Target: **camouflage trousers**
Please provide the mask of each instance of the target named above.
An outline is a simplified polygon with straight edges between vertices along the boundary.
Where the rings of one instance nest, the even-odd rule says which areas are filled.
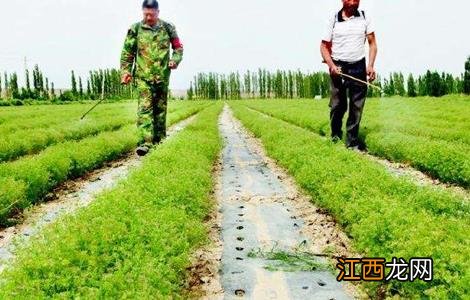
[[[167,107],[168,83],[152,83],[141,80],[136,80],[136,85],[139,96],[137,119],[137,124],[139,135],[139,145],[145,145],[150,146],[154,144],[157,144],[163,140],[166,136],[166,123]]]

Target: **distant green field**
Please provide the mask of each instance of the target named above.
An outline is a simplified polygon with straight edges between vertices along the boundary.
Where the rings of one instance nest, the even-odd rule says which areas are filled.
[[[366,104],[362,125],[361,136],[366,143],[370,153],[394,161],[406,163],[444,182],[457,184],[468,188],[470,184],[470,97],[449,96],[441,99],[431,98],[416,98],[412,99],[400,98],[370,99]],[[240,102],[248,107],[322,135],[329,136],[330,132],[329,123],[329,109],[327,100],[262,100],[248,101]],[[346,122],[347,113],[343,122]]]

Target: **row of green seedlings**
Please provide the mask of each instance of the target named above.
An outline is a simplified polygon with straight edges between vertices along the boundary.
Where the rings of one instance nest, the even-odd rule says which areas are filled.
[[[470,248],[464,246],[468,241],[468,232],[470,232],[469,203],[457,195],[435,188],[417,185],[408,180],[394,177],[382,166],[357,153],[323,139],[316,134],[274,118],[255,112],[240,104],[232,103],[237,118],[263,142],[268,154],[275,159],[295,178],[297,182],[312,198],[314,202],[332,215],[352,238],[355,249],[368,257],[382,257],[389,261],[394,257],[408,259],[415,257],[430,257],[434,259],[434,280],[430,282],[420,281],[408,282],[395,281],[374,283],[366,286],[372,297],[377,297],[384,289],[389,297],[398,294],[405,297],[444,299],[459,299],[469,294],[468,278],[470,267]]]
[[[368,132],[372,130],[380,130],[399,131],[405,134],[411,134],[449,141],[470,144],[470,134],[465,131],[470,128],[470,125],[463,122],[465,117],[463,110],[466,104],[464,99],[454,98],[444,98],[438,102],[425,101],[426,98],[418,98],[414,101],[409,101],[402,98],[393,98],[386,101],[376,101],[376,99],[369,100],[366,104],[362,122],[362,128]],[[268,102],[260,101],[247,101],[243,103],[250,107],[258,110],[262,109],[287,118],[291,114],[300,110],[305,111],[299,118],[305,126],[316,129],[323,135],[327,134],[329,129],[329,110],[328,103],[323,101],[316,102],[308,101],[297,101],[293,104],[291,101],[277,100],[272,100]],[[447,107],[445,111],[438,110],[443,106]],[[290,113],[282,114],[283,110],[288,110]]]
[[[23,117],[21,113],[22,108],[18,108],[17,119],[13,122],[6,124],[0,124],[0,134],[4,137],[0,142],[0,162],[14,160],[24,155],[37,153],[49,146],[61,142],[71,140],[77,140],[106,131],[115,131],[126,125],[135,122],[135,104],[129,103],[123,104],[120,103],[116,104],[107,104],[97,108],[93,113],[88,115],[84,120],[80,120],[80,115],[86,107],[82,105],[73,107],[73,109],[57,109],[56,105],[53,110],[36,113],[34,117],[31,116]],[[169,113],[182,106],[176,102],[170,102]]]
[[[457,184],[466,188],[470,187],[470,162],[468,154],[470,150],[470,145],[464,142],[447,140],[452,129],[446,130],[441,130],[434,127],[425,127],[418,130],[420,125],[412,119],[398,112],[394,113],[395,108],[404,103],[407,100],[390,100],[390,103],[377,103],[370,109],[366,108],[364,120],[362,124],[361,139],[364,140],[370,153],[390,160],[409,164],[419,170],[443,182]],[[328,118],[329,114],[326,103],[294,103],[283,101],[269,103],[248,101],[244,104],[256,110],[323,135],[329,135],[330,131]],[[468,137],[468,131],[453,131],[454,136]],[[452,128],[453,122],[448,122],[447,127]],[[386,111],[387,117],[380,111]],[[426,132],[428,131],[431,136],[426,136]],[[421,101],[424,107],[426,101]],[[406,121],[410,125],[404,125]],[[383,105],[388,108],[384,110]],[[417,130],[420,135],[415,134]],[[464,114],[464,110],[459,113]]]
[[[377,131],[382,130],[393,131],[397,131],[406,135],[421,136],[436,140],[441,140],[453,143],[462,143],[470,146],[470,123],[466,122],[467,116],[464,111],[468,105],[470,98],[466,97],[452,96],[448,96],[436,101],[426,101],[426,98],[419,98],[415,101],[408,101],[404,99],[397,98],[392,101],[371,101],[367,104],[364,119],[364,123],[368,131]]]
[[[72,216],[68,216],[47,228],[41,237],[34,238],[30,245],[20,250],[15,263],[3,273],[0,282],[0,298],[11,298],[19,295],[26,298],[125,298],[143,299],[192,298],[186,292],[191,253],[208,242],[208,228],[204,223],[214,204],[211,192],[213,185],[212,170],[221,148],[221,140],[218,133],[217,122],[221,109],[221,103],[202,111],[188,127],[170,140],[160,145],[145,159],[142,167],[135,171],[115,188],[100,195],[92,204]]]
[[[111,115],[107,115],[88,119],[81,121],[77,118],[73,119],[64,120],[56,125],[52,125],[45,128],[38,128],[15,131],[10,134],[3,134],[0,144],[0,162],[9,161],[13,160],[25,155],[35,154],[52,145],[66,141],[74,140],[78,140],[104,132],[118,130],[125,126],[135,122],[135,116],[133,117],[129,114],[117,114]],[[47,116],[41,119],[47,120]],[[63,119],[61,115],[58,119]]]
[[[100,133],[96,136],[83,139],[79,141],[70,141],[55,145],[48,148],[39,154],[23,158],[16,161],[0,164],[0,184],[1,188],[0,193],[0,226],[6,226],[15,220],[8,219],[30,206],[38,202],[55,187],[69,179],[76,178],[104,165],[107,161],[112,161],[133,150],[138,142],[138,136],[134,125],[128,125],[117,131]],[[197,113],[208,105],[197,104],[172,113],[168,117],[168,124],[172,125]]]
[[[59,126],[77,121],[93,105],[92,103],[84,104],[73,103],[68,105],[49,105],[33,106],[11,107],[4,107],[0,109],[0,135],[10,134],[18,130],[32,129],[37,128],[49,128],[53,126]],[[123,101],[121,102],[107,103],[97,106],[95,110],[88,114],[85,120],[93,121],[98,118],[103,118],[111,116],[118,118],[127,118],[134,117],[137,110],[137,103],[133,101]],[[188,105],[185,101],[169,101],[168,106],[168,113],[178,110]]]
[[[11,110],[7,108],[2,109],[2,122],[0,122],[0,134],[5,135],[20,133],[25,130],[42,129],[59,128],[71,124],[79,125],[88,121],[93,122],[98,121],[115,116],[115,118],[120,119],[135,117],[136,108],[135,104],[125,102],[117,104],[104,104],[98,107],[84,119],[80,122],[80,118],[84,111],[90,108],[90,106],[84,105],[53,105],[30,106],[16,107]],[[34,107],[37,109],[30,110]]]
[[[97,108],[93,113],[88,115],[84,120],[80,120],[79,115],[83,113],[85,106],[81,105],[63,109],[57,106],[36,112],[32,115],[26,113],[24,117],[22,113],[23,108],[19,108],[16,114],[16,119],[5,124],[0,124],[0,134],[3,138],[0,142],[0,162],[9,161],[13,160],[25,155],[37,153],[50,146],[62,142],[72,140],[79,140],[89,136],[95,135],[104,131],[114,131],[134,122],[136,118],[135,114],[136,108],[134,103],[118,103],[116,104],[107,104]],[[173,112],[184,107],[181,103],[171,101],[168,111],[169,113]],[[193,103],[189,106],[195,106],[199,104]],[[205,105],[203,102],[199,105]]]
[[[428,98],[417,98],[414,102],[401,98],[395,98],[384,101],[369,100],[366,105],[362,123],[362,128],[365,133],[375,131],[386,130],[387,132],[396,131],[407,135],[422,136],[437,140],[442,140],[454,143],[461,143],[470,145],[470,123],[466,122],[467,117],[466,110],[469,97],[449,96],[436,101],[426,101]],[[256,101],[245,103],[250,107],[276,114],[286,118],[301,111],[305,112],[298,118],[302,125],[313,129],[323,135],[329,134],[329,109],[326,102],[298,101],[294,103],[290,101],[274,100],[268,102]],[[284,114],[284,110],[290,111]]]

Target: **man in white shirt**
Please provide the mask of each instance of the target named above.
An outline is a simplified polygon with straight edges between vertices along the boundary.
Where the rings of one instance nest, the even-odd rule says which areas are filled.
[[[342,139],[342,119],[348,108],[347,99],[349,95],[349,113],[347,123],[347,135],[346,144],[348,148],[358,149],[362,146],[359,141],[359,127],[367,93],[366,85],[341,76],[341,73],[349,75],[365,81],[372,82],[376,77],[374,66],[377,53],[377,46],[375,36],[375,30],[368,15],[359,9],[360,0],[342,0],[343,8],[330,19],[327,32],[321,43],[321,53],[325,63],[329,66],[331,78],[331,87],[330,116],[332,140],[336,142]],[[368,64],[366,68],[366,40],[369,44],[369,56]]]

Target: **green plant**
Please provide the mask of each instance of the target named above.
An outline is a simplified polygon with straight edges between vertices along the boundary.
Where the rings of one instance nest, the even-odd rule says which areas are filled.
[[[160,145],[146,158],[141,168],[133,172],[128,179],[114,189],[99,196],[93,204],[83,209],[75,215],[66,217],[49,227],[40,237],[34,238],[30,245],[19,250],[16,261],[13,266],[2,273],[0,284],[0,298],[10,298],[19,295],[26,298],[180,298],[182,294],[192,251],[208,242],[207,229],[203,221],[213,207],[211,192],[213,185],[212,170],[221,148],[221,140],[218,133],[217,120],[222,107],[220,103],[202,112],[193,123],[168,142]]]
[[[412,166],[428,174],[445,182],[453,183],[468,187],[470,183],[470,126],[465,120],[467,118],[466,109],[469,103],[469,98],[457,98],[455,96],[432,101],[420,98],[412,101],[406,99],[368,100],[362,124],[361,138],[367,143],[369,153],[395,161],[408,163]],[[330,135],[328,104],[324,101],[302,101],[274,100],[266,101],[258,100],[256,101],[243,101],[244,105],[261,112],[325,136]],[[445,112],[440,108],[446,107]]]

